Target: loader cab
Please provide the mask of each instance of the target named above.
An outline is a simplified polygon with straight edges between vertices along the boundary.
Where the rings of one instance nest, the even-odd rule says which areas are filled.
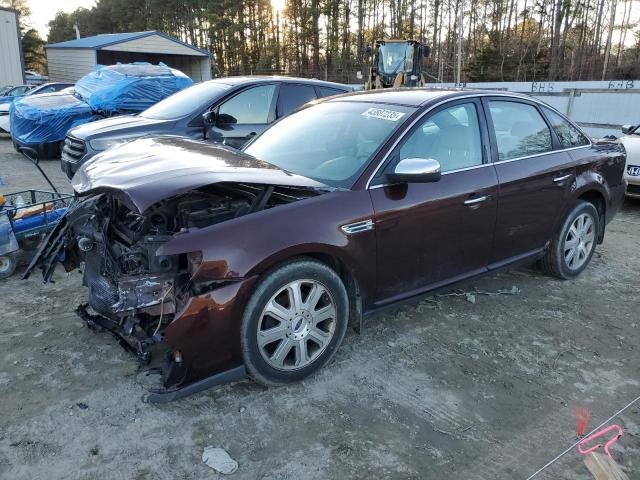
[[[430,54],[430,47],[414,40],[376,40],[374,49],[368,48],[367,52],[371,62],[370,74],[366,89],[373,89],[399,87],[411,87],[420,86],[425,83],[422,73],[422,59]]]

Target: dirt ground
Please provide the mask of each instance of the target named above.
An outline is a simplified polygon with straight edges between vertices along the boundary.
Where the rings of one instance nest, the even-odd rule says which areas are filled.
[[[109,337],[92,333],[72,313],[84,297],[79,274],[58,271],[55,284],[43,285],[36,274],[24,282],[17,275],[0,283],[0,479],[215,479],[219,476],[200,460],[204,446],[223,446],[240,465],[232,479],[429,479],[524,479],[575,441],[575,407],[582,404],[591,410],[590,430],[640,394],[640,297],[638,293],[640,265],[640,203],[627,203],[609,229],[589,268],[575,281],[559,282],[530,267],[497,274],[463,286],[452,295],[432,297],[415,306],[401,308],[367,319],[363,335],[348,334],[333,363],[311,379],[288,387],[267,389],[247,381],[223,386],[174,403],[157,406],[143,404],[140,399],[150,381],[140,366]],[[0,192],[46,186],[33,166],[13,152],[9,140],[0,138]],[[626,432],[613,449],[613,455],[631,478],[640,478],[640,402],[616,419]],[[579,455],[573,450],[536,479],[591,479]],[[56,160],[43,163],[60,187],[69,188]]]

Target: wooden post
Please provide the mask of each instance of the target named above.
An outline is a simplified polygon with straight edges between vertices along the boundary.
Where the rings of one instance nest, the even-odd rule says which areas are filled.
[[[629,477],[624,473],[613,459],[606,455],[596,452],[592,452],[585,456],[584,461],[585,465],[592,475],[595,480],[629,480]]]

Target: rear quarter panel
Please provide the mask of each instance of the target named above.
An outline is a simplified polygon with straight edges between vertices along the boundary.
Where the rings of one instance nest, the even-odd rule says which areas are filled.
[[[573,200],[591,190],[595,190],[601,193],[605,201],[605,219],[606,223],[610,222],[620,208],[624,198],[625,185],[623,180],[626,157],[624,148],[619,142],[598,142],[589,147],[576,149],[569,152],[575,162],[576,168],[576,177],[573,189]],[[568,204],[567,210],[573,206]]]

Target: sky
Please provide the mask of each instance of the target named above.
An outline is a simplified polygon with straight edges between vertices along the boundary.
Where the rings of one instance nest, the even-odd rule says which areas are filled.
[[[67,12],[72,12],[80,7],[90,8],[95,4],[95,0],[26,0],[31,10],[31,24],[40,34],[42,38],[46,39],[48,34],[47,23],[54,18],[56,13],[61,10]]]
[[[48,22],[54,18],[56,13],[61,10],[67,12],[74,12],[78,7],[90,8],[95,5],[95,0],[26,0],[31,9],[31,24],[40,34],[43,39],[46,39],[48,35]],[[271,0],[274,7],[279,10],[283,9],[285,4],[285,0]]]

